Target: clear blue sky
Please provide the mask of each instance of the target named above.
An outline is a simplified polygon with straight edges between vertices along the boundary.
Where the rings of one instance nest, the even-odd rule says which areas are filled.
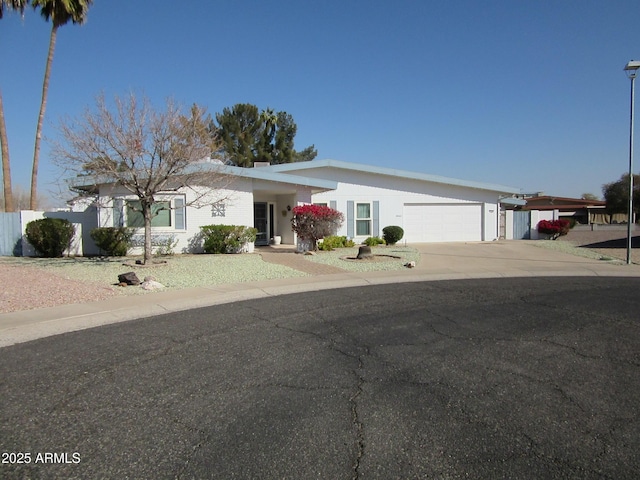
[[[314,143],[321,157],[384,166],[481,182],[491,182],[559,196],[578,196],[586,191],[601,196],[601,184],[618,179],[628,168],[629,108],[629,82],[622,69],[630,59],[640,59],[640,7],[637,0],[553,0],[541,1],[383,0],[214,0],[207,2],[191,0],[95,0],[84,26],[66,25],[59,30],[43,134],[56,137],[55,125],[63,115],[76,116],[102,92],[109,96],[141,91],[159,106],[170,96],[187,106],[198,102],[213,114],[239,102],[290,112],[298,125],[297,150]],[[14,184],[29,186],[33,145],[50,25],[30,9],[23,18],[12,12],[0,20],[0,85],[4,100]],[[47,192],[61,175],[49,162],[46,142],[41,153],[41,191]]]

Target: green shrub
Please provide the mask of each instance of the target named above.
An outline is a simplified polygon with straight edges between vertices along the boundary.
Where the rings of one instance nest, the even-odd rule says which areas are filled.
[[[124,227],[99,227],[91,230],[90,235],[100,250],[105,252],[109,256],[126,256],[131,244],[131,239],[135,229]]]
[[[394,245],[403,238],[404,230],[399,226],[388,226],[383,228],[383,238],[388,245]]]
[[[257,229],[251,227],[230,225],[209,225],[201,227],[204,241],[204,249],[205,253],[237,253],[245,244],[256,241]]]
[[[330,251],[339,248],[352,247],[356,245],[352,240],[348,240],[346,236],[326,236],[318,246],[319,250]]]
[[[368,237],[363,243],[363,244],[371,247],[375,246],[386,243],[385,242],[385,241],[379,237]]]
[[[28,241],[41,256],[52,258],[61,257],[66,249],[70,246],[75,234],[75,228],[68,220],[56,218],[45,218],[29,222],[26,227],[26,236]]]
[[[324,251],[332,251],[341,246],[339,237],[333,236],[326,236],[318,245],[318,249]]]

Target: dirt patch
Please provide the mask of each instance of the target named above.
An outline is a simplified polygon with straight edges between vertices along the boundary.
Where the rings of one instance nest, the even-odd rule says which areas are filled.
[[[9,265],[0,261],[0,313],[4,313],[70,304],[91,302],[105,299],[118,294],[113,289],[94,283],[73,280],[49,273],[39,268],[28,266]]]
[[[348,256],[340,257],[341,260],[352,262],[385,262],[395,260],[401,260],[403,257],[392,255],[378,254],[374,254],[374,255],[359,259],[356,257]]]
[[[153,261],[149,263],[145,264],[132,262],[126,262],[121,265],[134,268],[151,268],[156,267],[167,266],[168,265],[168,261],[164,260],[160,261]]]
[[[627,231],[622,229],[609,230],[603,228],[599,230],[572,230],[565,236],[561,237],[556,241],[566,241],[576,246],[589,249],[598,253],[605,257],[618,259],[626,261]],[[631,259],[632,263],[640,264],[640,231],[634,230],[632,233],[632,240]]]

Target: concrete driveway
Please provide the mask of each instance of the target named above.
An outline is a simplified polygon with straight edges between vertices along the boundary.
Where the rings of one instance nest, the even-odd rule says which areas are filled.
[[[637,266],[626,267],[619,264],[568,254],[559,250],[554,250],[535,246],[537,241],[498,241],[488,242],[427,243],[410,245],[420,251],[422,260],[418,267],[419,272],[435,275],[442,275],[477,277],[499,277],[549,275],[612,274],[626,275],[630,273],[637,275],[640,271]]]

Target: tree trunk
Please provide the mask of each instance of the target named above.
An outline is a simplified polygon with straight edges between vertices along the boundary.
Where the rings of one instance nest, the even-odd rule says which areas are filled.
[[[141,200],[141,207],[144,220],[144,243],[143,264],[147,264],[151,259],[152,249],[151,238],[152,203],[145,200]]]
[[[39,162],[40,146],[42,134],[42,128],[46,107],[49,81],[57,34],[58,27],[53,23],[50,37],[50,41],[43,83],[41,103],[36,132],[31,183],[30,210],[36,210],[37,206],[37,182]]]
[[[2,156],[3,189],[4,199],[4,208],[5,212],[14,212],[14,207],[11,180],[9,150],[8,141],[1,92],[0,93],[0,140]]]

